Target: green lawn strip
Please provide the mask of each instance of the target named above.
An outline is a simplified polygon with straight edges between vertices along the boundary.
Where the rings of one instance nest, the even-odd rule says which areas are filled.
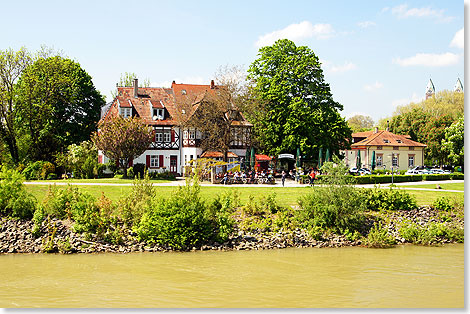
[[[99,179],[78,179],[56,180],[30,180],[27,182],[40,182],[52,184],[55,183],[111,183],[116,184],[114,183],[122,184],[133,183],[133,179],[128,179],[108,178],[103,178]],[[173,182],[170,180],[156,179],[152,179],[151,182],[158,183],[164,183]]]
[[[438,190],[423,191],[421,190],[406,190],[406,192],[410,194],[415,196],[417,201],[418,205],[431,205],[434,201],[440,197],[456,198],[459,199],[464,200],[464,193],[456,192],[442,192]]]
[[[439,184],[440,187],[445,190],[453,190],[464,191],[464,183],[462,182],[458,182],[460,183],[447,183]],[[420,185],[406,185],[400,186],[399,184],[399,187],[408,188],[421,188],[432,189],[436,189],[437,184],[424,184]]]

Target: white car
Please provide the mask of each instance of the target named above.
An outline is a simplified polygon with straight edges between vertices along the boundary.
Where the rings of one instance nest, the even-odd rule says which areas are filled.
[[[431,169],[430,172],[433,174],[449,174],[452,172],[445,170],[444,170],[437,168],[433,168],[435,169]]]

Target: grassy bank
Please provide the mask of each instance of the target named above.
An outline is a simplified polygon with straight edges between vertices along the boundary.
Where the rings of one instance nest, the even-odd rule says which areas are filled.
[[[236,191],[240,196],[240,200],[243,204],[247,202],[251,196],[258,197],[263,195],[266,196],[275,193],[279,204],[282,206],[296,206],[299,198],[307,194],[311,191],[310,187],[299,188],[297,187],[286,187],[282,188],[272,187],[235,187],[207,186],[201,186],[201,196],[208,199],[212,199],[228,191]],[[104,185],[98,186],[88,186],[75,186],[81,191],[86,192],[98,198],[103,194],[113,201],[117,201],[121,197],[130,193],[132,186],[108,186]],[[463,193],[453,192],[446,192],[434,189],[433,191],[429,185],[430,191],[412,190],[406,190],[406,192],[416,197],[418,205],[430,205],[437,199],[444,196],[461,199],[463,200],[464,196]],[[47,193],[49,187],[45,185],[27,185],[26,190],[35,196],[38,201],[42,201]],[[173,186],[154,186],[155,194],[168,195],[178,187]],[[449,183],[445,189],[458,190],[458,185],[462,185],[463,191],[463,183]],[[58,189],[66,189],[66,186],[57,186]],[[408,188],[412,186],[405,186]]]

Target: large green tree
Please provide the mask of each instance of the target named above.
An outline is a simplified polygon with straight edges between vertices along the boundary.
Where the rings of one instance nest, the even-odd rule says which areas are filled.
[[[18,104],[17,121],[23,136],[23,144],[27,149],[27,158],[33,160],[52,160],[55,153],[74,143],[79,143],[89,138],[92,132],[96,130],[96,124],[100,117],[100,109],[105,103],[102,96],[93,84],[91,76],[75,61],[59,56],[44,58],[39,58],[25,69],[18,83]]]
[[[464,166],[464,116],[461,116],[458,120],[445,130],[445,138],[442,143],[443,148],[448,154],[448,158],[453,164]]]
[[[273,45],[260,48],[257,59],[249,66],[248,75],[252,100],[252,109],[247,111],[254,126],[255,131],[262,145],[269,154],[290,153],[295,154],[298,147],[302,154],[314,157],[319,148],[328,148],[334,152],[347,146],[351,137],[351,130],[344,119],[340,116],[339,111],[343,109],[342,105],[333,100],[329,85],[325,81],[319,60],[312,50],[305,46],[296,46],[291,40],[283,39],[278,41]]]
[[[16,164],[19,160],[19,157],[17,139],[18,134],[16,124],[17,102],[16,83],[26,67],[32,62],[32,58],[30,54],[24,47],[19,50],[15,51],[8,49],[0,52],[0,135],[1,139],[6,145],[12,161]]]
[[[368,131],[372,129],[374,125],[374,121],[373,120],[370,116],[360,115],[354,115],[347,120],[349,127],[351,128],[353,132],[359,132]]]

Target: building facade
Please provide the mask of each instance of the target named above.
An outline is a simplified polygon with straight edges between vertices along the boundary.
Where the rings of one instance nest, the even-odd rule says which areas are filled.
[[[385,130],[380,131],[376,128],[374,131],[362,132],[352,134],[353,139],[353,143],[350,150],[346,150],[342,151],[345,163],[351,168],[360,164],[360,167],[371,168],[375,158],[375,168],[389,170],[393,169],[406,170],[418,166],[424,165],[424,149],[426,145],[412,140],[406,135],[398,135]]]
[[[197,109],[197,105],[203,100],[206,93],[217,92],[218,87],[212,80],[210,85],[177,84],[173,81],[171,88],[149,87],[138,87],[138,81],[136,78],[132,87],[117,87],[117,95],[102,116],[101,120],[109,119],[117,115],[125,117],[139,117],[154,130],[154,140],[144,153],[133,160],[129,166],[139,163],[145,164],[151,172],[156,171],[161,172],[168,171],[177,175],[181,175],[189,161],[199,158],[205,153],[209,156],[212,152],[205,152],[200,145],[204,135],[195,128],[182,127],[183,120],[190,118]],[[233,136],[230,141],[230,156],[232,160],[240,159],[244,155],[251,138],[251,131],[252,125],[240,114],[240,120],[232,122]],[[98,157],[100,163],[106,163],[110,160],[99,150]],[[192,110],[187,108],[196,108]]]

